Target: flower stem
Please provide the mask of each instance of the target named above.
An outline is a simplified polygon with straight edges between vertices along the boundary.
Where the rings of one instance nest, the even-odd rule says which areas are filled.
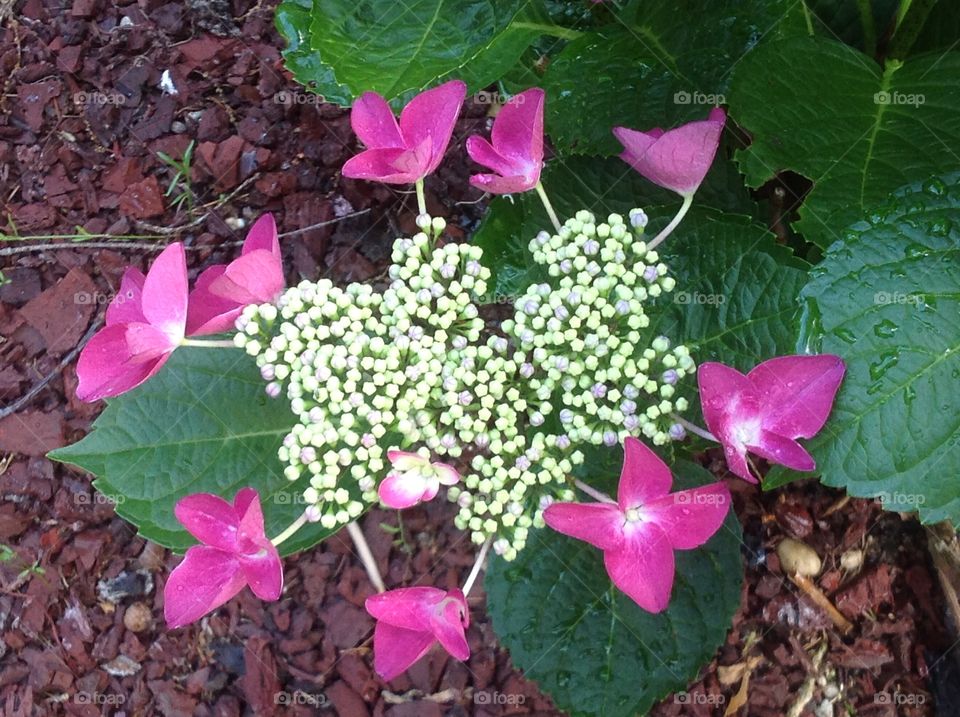
[[[469,594],[483,566],[485,559],[493,538],[490,536],[482,545],[470,573],[465,582],[462,590],[465,597]]]
[[[415,184],[418,206],[418,210],[420,214],[427,214],[424,186],[424,181],[422,177],[421,179],[416,180]]]
[[[685,196],[682,204],[678,212],[668,225],[647,245],[647,250],[652,250],[665,240],[674,230],[680,223],[692,205],[693,199],[693,194]]]
[[[688,421],[675,413],[672,413],[671,416],[676,422],[683,426],[686,430],[712,442],[716,442],[719,443],[719,440],[710,432]]]
[[[582,491],[592,497],[599,502],[615,504],[617,502],[608,495],[597,490],[576,478],[573,483]]]
[[[555,211],[549,199],[541,182],[538,182],[535,188],[540,198],[543,203],[549,217],[557,232],[559,232],[561,228],[561,224]]]
[[[386,591],[384,583],[368,544],[362,531],[356,522],[347,523],[347,530],[357,550],[358,554],[370,580],[378,592],[382,593]]]
[[[200,347],[219,348],[226,347],[233,348],[237,346],[232,339],[222,340],[206,340],[185,338],[181,340],[181,346],[191,346]]]
[[[307,515],[305,511],[287,528],[284,531],[274,538],[271,541],[274,546],[278,546],[284,542],[297,532],[307,521]]]

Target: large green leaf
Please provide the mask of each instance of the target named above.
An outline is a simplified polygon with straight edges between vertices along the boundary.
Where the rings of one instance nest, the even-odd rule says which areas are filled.
[[[264,384],[254,364],[242,351],[229,349],[179,348],[159,373],[137,389],[111,400],[85,439],[49,454],[54,459],[76,465],[96,475],[95,488],[116,501],[117,513],[137,526],[142,536],[180,552],[195,542],[176,520],[173,511],[176,501],[188,493],[209,492],[231,499],[238,489],[248,486],[260,491],[268,535],[278,534],[303,512],[301,482],[291,483],[283,477],[277,451],[285,434],[292,428],[295,419],[285,400],[270,400],[264,394]],[[308,524],[281,546],[284,555],[307,548],[330,535],[317,524]]]
[[[523,52],[545,29],[540,22],[540,3],[529,0],[393,0],[314,0],[309,35],[312,48],[324,68],[333,68],[335,78],[354,97],[365,91],[375,91],[390,99],[406,99],[414,93],[441,80],[457,77],[465,80],[473,92],[501,78],[516,62]]]
[[[844,44],[820,38],[795,38],[766,45],[749,54],[737,67],[729,98],[732,116],[752,135],[753,143],[737,157],[751,187],[758,187],[786,169],[811,179],[813,187],[801,206],[795,229],[823,248],[840,237],[841,229],[852,224],[899,187],[957,167],[960,155],[960,53],[933,53],[911,58],[901,65],[893,63],[882,69],[870,58]]]
[[[830,420],[818,436],[808,443],[825,484],[845,488],[856,497],[881,497],[889,509],[903,511],[918,510],[925,523],[947,519],[960,526],[960,364],[960,185],[955,176],[899,192],[894,204],[872,212],[829,251],[801,296],[809,303],[807,333],[812,350],[841,355],[848,368]],[[783,470],[769,475],[769,484],[778,485],[792,476]]]
[[[671,0],[646,0],[631,3],[619,16],[619,22],[586,34],[567,45],[550,65],[543,82],[548,94],[548,130],[557,147],[564,153],[591,154],[613,154],[621,150],[611,133],[612,126],[623,125],[643,130],[656,126],[669,126],[705,117],[714,104],[724,104],[733,67],[761,41],[766,42],[788,33],[805,31],[799,5],[791,0]]]
[[[353,98],[348,89],[336,81],[333,69],[322,60],[318,52],[312,49],[310,28],[312,0],[286,0],[277,7],[275,22],[277,29],[287,42],[287,47],[282,53],[287,68],[298,82],[310,90],[323,96],[326,101],[343,105],[349,104]]]
[[[485,579],[488,609],[501,642],[509,650],[514,664],[551,696],[558,707],[574,716],[630,717],[645,713],[655,702],[671,692],[685,688],[722,643],[739,602],[742,579],[739,524],[732,512],[719,532],[703,548],[677,552],[676,580],[669,609],[656,615],[645,612],[612,585],[604,569],[601,552],[587,544],[544,529],[532,532],[528,545],[512,564],[494,558]],[[678,463],[676,489],[705,484],[715,479],[702,468],[690,463]]]
[[[900,0],[805,0],[811,25],[825,37],[838,39],[846,44],[855,46],[872,56],[876,50],[878,39],[883,36],[892,23]]]

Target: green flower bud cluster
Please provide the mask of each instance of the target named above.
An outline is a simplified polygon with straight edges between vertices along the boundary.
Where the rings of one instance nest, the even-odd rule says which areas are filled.
[[[514,338],[529,360],[523,371],[538,402],[531,414],[531,424],[543,423],[552,406],[559,405],[558,418],[564,432],[573,442],[616,445],[629,435],[643,435],[657,446],[683,437],[684,431],[671,415],[687,410],[687,400],[675,395],[678,381],[696,370],[688,349],[681,345],[672,347],[667,336],[652,337],[644,304],[674,289],[675,283],[656,252],[648,249],[642,237],[646,218],[641,210],[632,210],[629,224],[620,215],[611,214],[605,222],[598,222],[592,213],[581,210],[554,235],[542,231],[529,245],[535,262],[546,267],[549,281],[531,286],[515,303],[515,319],[504,322],[503,329]]]

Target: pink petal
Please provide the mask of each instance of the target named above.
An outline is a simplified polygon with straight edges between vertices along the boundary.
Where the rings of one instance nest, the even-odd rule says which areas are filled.
[[[122,276],[120,288],[108,307],[106,312],[105,321],[106,326],[124,323],[148,323],[141,310],[142,293],[145,277],[138,269],[131,267],[126,270]]]
[[[632,435],[624,440],[624,460],[618,488],[618,504],[623,511],[664,495],[670,491],[673,479],[669,468],[652,450]]]
[[[627,529],[628,536],[619,549],[604,551],[604,562],[608,574],[615,585],[642,608],[652,613],[659,613],[667,607],[671,596],[675,567],[673,551],[668,538],[661,528],[653,523],[637,523]]]
[[[447,652],[455,658],[462,661],[467,660],[471,653],[465,635],[464,619],[468,614],[468,609],[465,597],[458,588],[450,591],[432,615],[431,624],[431,631]]]
[[[691,549],[702,545],[719,530],[731,506],[731,498],[729,490],[724,483],[718,482],[708,485],[673,493],[645,504],[642,510],[643,519],[654,523],[660,527],[666,535],[671,547],[675,549]]]
[[[773,463],[780,464],[799,471],[812,471],[816,467],[814,459],[801,445],[794,440],[763,429],[759,442],[748,446],[749,450]]]
[[[277,548],[264,538],[261,542],[260,549],[255,553],[245,553],[238,556],[244,578],[256,596],[263,600],[272,601],[279,599],[282,593],[283,585],[283,571],[282,564]]]
[[[460,475],[457,470],[448,464],[438,462],[432,464],[432,467],[437,474],[438,481],[443,485],[450,486],[457,484],[460,480]]]
[[[104,328],[95,334],[81,352],[76,369],[78,378],[77,395],[80,400],[88,402],[119,395],[139,385],[159,371],[169,354],[164,354],[150,358],[135,354],[131,349],[127,336],[132,333],[142,337],[144,333],[160,334],[147,324],[119,324]],[[154,336],[157,341],[166,341],[166,335]]]
[[[393,467],[400,471],[406,471],[411,469],[425,466],[427,460],[422,456],[417,453],[392,449],[387,451],[387,457]]]
[[[531,181],[527,176],[513,175],[504,177],[493,174],[477,174],[470,177],[470,183],[483,191],[493,194],[511,194],[524,192],[534,188],[539,180]]]
[[[750,482],[757,482],[748,469],[745,445],[759,435],[761,421],[760,416],[760,402],[753,384],[748,378],[733,368],[714,362],[706,362],[698,368],[698,382],[704,419],[709,429],[723,445],[728,464],[732,472]]]
[[[404,144],[399,127],[390,106],[383,97],[376,93],[366,91],[360,98],[356,100],[351,110],[351,125],[358,138],[369,148],[403,148]]]
[[[410,157],[411,153],[403,149],[368,149],[349,159],[344,165],[341,172],[344,177],[359,179],[366,179],[395,184],[407,184],[415,182],[423,176],[418,172],[415,166],[413,170],[407,171],[398,169],[395,163],[399,162],[406,165],[411,165]]]
[[[503,156],[483,137],[475,135],[466,139],[467,153],[473,161],[490,169],[500,176],[511,176],[517,174],[517,166],[515,162]],[[491,176],[489,175],[476,175],[480,176]]]
[[[426,586],[417,586],[396,589],[368,597],[365,602],[365,608],[370,615],[379,621],[398,627],[416,631],[429,630],[433,615],[440,603],[447,597],[447,593],[442,589]]]
[[[431,141],[431,153],[429,162],[425,167],[424,175],[433,172],[441,161],[449,143],[458,116],[466,95],[466,85],[462,81],[454,80],[419,94],[410,101],[402,111],[399,122],[400,130],[406,148],[418,147],[426,138]]]
[[[383,622],[377,622],[374,634],[374,666],[376,671],[384,681],[389,682],[404,672],[427,653],[435,642],[434,636],[428,631],[414,631],[393,626]]]
[[[250,229],[243,243],[242,254],[246,254],[258,250],[264,250],[279,258],[281,256],[275,219],[271,213],[266,213],[259,218]]]
[[[230,300],[241,306],[257,303],[265,303],[275,301],[285,286],[282,263],[279,256],[266,250],[259,249],[244,254],[228,264],[222,275],[211,280],[208,291],[212,294]]]
[[[187,274],[184,249],[182,244],[178,242],[170,245],[160,254],[151,266],[144,281],[142,296],[142,311],[148,322],[178,341],[183,338],[187,314],[188,292]]]
[[[389,474],[379,485],[378,494],[384,505],[396,509],[406,509],[435,496],[439,489],[438,481],[430,479],[416,472],[397,472]]]
[[[810,356],[790,356],[778,357],[764,362],[755,367],[747,376],[759,395],[764,428],[788,438],[810,438],[822,428],[831,411],[836,393],[844,376],[845,366],[842,358],[832,355],[814,355]]]
[[[494,122],[491,135],[493,145],[500,154],[519,165],[529,167],[536,176],[534,186],[538,180],[543,158],[543,143],[544,91],[539,88],[531,88],[511,98],[501,109]]]
[[[750,469],[749,463],[746,456],[747,452],[746,447],[740,447],[724,444],[724,451],[729,470],[734,474],[743,479],[751,483],[758,484],[759,480]]]
[[[692,195],[699,187],[711,165],[716,153],[725,121],[725,114],[722,110],[714,109],[707,120],[689,123],[668,131],[651,141],[653,133],[644,134],[618,127],[613,131],[627,149],[620,157],[649,180],[684,196]]]
[[[174,509],[174,514],[187,531],[202,543],[230,553],[237,551],[238,530],[239,526],[237,512],[233,506],[221,497],[207,493],[199,493],[186,496],[178,501]]]
[[[264,521],[259,494],[254,488],[246,487],[238,491],[234,498],[233,507],[235,514],[239,519],[239,531],[242,536],[249,539],[265,539],[265,532]]]
[[[230,554],[208,546],[197,546],[189,548],[183,560],[171,573],[164,588],[164,614],[168,627],[175,628],[191,623],[227,602],[244,587],[245,581],[236,558]]]
[[[242,311],[242,307],[232,300],[211,293],[209,289],[211,283],[226,272],[227,265],[222,264],[212,266],[203,271],[197,279],[194,290],[189,294],[188,313],[186,327],[186,336],[194,336],[220,333],[234,329],[235,320]]]
[[[602,550],[617,549],[623,543],[623,532],[624,516],[617,505],[602,503],[571,503],[557,502],[548,506],[543,515],[545,522],[553,529],[561,533],[586,542]]]

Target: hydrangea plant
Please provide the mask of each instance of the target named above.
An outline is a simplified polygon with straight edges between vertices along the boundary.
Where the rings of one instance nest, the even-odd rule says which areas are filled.
[[[284,587],[280,549],[301,531],[318,524],[325,536],[346,525],[379,593],[366,602],[375,620],[374,665],[384,680],[393,679],[438,643],[457,660],[470,656],[464,633],[470,621],[467,599],[490,549],[508,564],[522,555],[532,536],[551,529],[596,547],[612,585],[641,610],[656,615],[669,608],[678,563],[674,553],[700,550],[729,519],[730,493],[723,481],[688,485],[672,493],[673,476],[664,459],[691,433],[722,444],[733,475],[756,481],[749,454],[804,471],[815,465],[797,439],[813,437],[824,426],[845,370],[842,360],[832,355],[781,356],[762,362],[747,374],[699,355],[660,330],[665,298],[679,287],[659,249],[679,227],[714,159],[726,119],[723,110],[667,131],[614,128],[628,166],[682,199],[673,219],[651,238],[644,208],[599,217],[585,208],[561,220],[542,186],[544,92],[532,87],[506,102],[493,124],[491,139],[470,137],[466,150],[486,171],[470,180],[491,194],[537,193],[551,223],[528,238],[527,250],[540,278],[512,297],[512,314],[502,322],[488,319],[483,311],[494,269],[480,245],[451,240],[444,220],[426,212],[423,185],[446,153],[467,87],[455,79],[413,97],[396,119],[388,103],[374,92],[361,95],[351,113],[352,127],[367,147],[343,167],[345,177],[416,186],[419,208],[416,234],[394,241],[387,287],[305,280],[285,289],[275,221],[267,214],[251,228],[239,259],[203,270],[189,292],[183,246],[172,243],[144,274],[129,268],[103,328],[82,351],[78,367],[80,399],[131,401],[181,347],[245,354],[257,367],[266,399],[289,407],[290,419],[270,461],[280,461],[283,479],[301,496],[303,511],[270,536],[260,495],[251,485],[221,496],[208,492],[177,495],[175,518],[197,541],[165,583],[165,614],[172,629],[200,619],[248,586],[261,600],[278,600]],[[442,497],[457,504],[454,522],[478,547],[476,564],[460,590],[413,584],[386,591],[355,521],[373,505],[402,509]],[[625,451],[615,500],[606,493],[609,477],[586,456],[618,456]],[[709,594],[715,586],[692,578],[694,593]],[[75,445],[56,455],[67,461],[83,454]],[[685,416],[700,412],[708,423],[704,429]],[[703,406],[695,410],[697,382]]]

